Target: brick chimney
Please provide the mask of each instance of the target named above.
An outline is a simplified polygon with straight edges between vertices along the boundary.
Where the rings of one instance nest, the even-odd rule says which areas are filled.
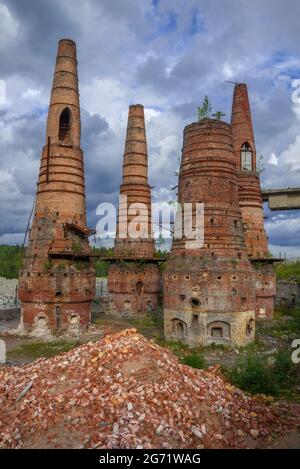
[[[122,183],[120,187],[120,199],[117,228],[114,252],[114,262],[109,269],[108,286],[112,300],[112,313],[117,315],[136,316],[141,316],[150,311],[154,311],[157,307],[159,283],[159,270],[154,256],[155,248],[152,232],[151,219],[151,189],[148,183],[148,160],[144,113],[143,105],[138,104],[129,106],[127,130],[123,163]],[[135,233],[130,232],[131,227],[135,228]],[[138,219],[135,223],[136,216]]]
[[[89,323],[91,302],[94,297],[95,281],[95,272],[91,264],[88,237],[91,233],[86,224],[86,210],[83,153],[80,147],[80,111],[77,70],[76,45],[72,40],[64,39],[59,42],[47,122],[46,143],[43,148],[36,195],[34,215],[28,244],[19,277],[19,298],[21,302],[22,325],[27,331],[42,334],[62,332],[68,330],[78,331],[87,327]]]
[[[234,148],[238,175],[239,199],[245,233],[245,241],[248,254],[254,265],[256,264],[257,279],[256,283],[257,293],[257,299],[256,312],[258,317],[271,317],[273,314],[273,306],[276,284],[274,272],[269,258],[268,249],[268,241],[264,226],[264,217],[258,163],[258,159],[256,153],[255,142],[247,85],[242,83],[235,85],[232,109],[232,127]]]

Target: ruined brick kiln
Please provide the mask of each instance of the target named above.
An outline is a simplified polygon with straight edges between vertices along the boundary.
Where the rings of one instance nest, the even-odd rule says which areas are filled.
[[[88,237],[91,233],[86,224],[86,210],[83,153],[80,147],[80,111],[77,70],[76,45],[72,40],[63,39],[59,43],[47,122],[46,143],[43,147],[38,181],[34,214],[29,240],[19,278],[19,298],[21,302],[21,327],[26,331],[41,334],[66,331],[77,331],[87,328],[90,322],[91,306],[95,291],[95,272],[91,263]]]
[[[181,340],[192,346],[213,342],[244,345],[252,341],[255,335],[255,275],[246,251],[242,218],[238,195],[238,176],[235,159],[231,126],[219,120],[206,119],[185,127],[180,171],[178,200],[184,210],[184,203],[192,202],[194,211],[196,203],[204,203],[204,246],[191,248],[185,237],[173,240],[171,256],[167,262],[163,277],[164,317],[164,327],[165,337],[170,340]]]

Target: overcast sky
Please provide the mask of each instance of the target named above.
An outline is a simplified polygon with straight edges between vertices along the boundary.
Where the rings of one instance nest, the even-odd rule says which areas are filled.
[[[58,39],[66,37],[74,39],[77,44],[82,115],[82,145],[85,155],[88,220],[90,227],[97,224],[96,206],[103,201],[116,202],[120,181],[128,105],[138,103],[145,105],[149,156],[149,175],[155,198],[169,200],[175,193],[170,190],[176,183],[175,173],[180,155],[183,126],[195,120],[195,110],[205,95],[209,96],[215,110],[223,110],[229,122],[233,88],[225,80],[248,82],[258,154],[264,154],[265,170],[262,176],[262,187],[271,188],[300,186],[300,105],[292,101],[293,86],[300,77],[300,0],[175,0],[0,0],[0,81],[0,184],[0,244],[22,242],[35,191],[41,150],[45,140],[45,125]],[[279,213],[266,211],[266,226],[270,240],[271,251],[276,255],[286,252],[288,256],[300,256],[300,213],[296,211]],[[4,81],[6,85],[6,101],[2,100]]]

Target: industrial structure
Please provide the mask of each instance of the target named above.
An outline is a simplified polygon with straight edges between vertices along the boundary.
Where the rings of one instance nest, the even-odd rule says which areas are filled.
[[[246,84],[235,84],[233,100],[231,125],[219,119],[206,118],[185,127],[178,187],[178,200],[180,209],[177,213],[175,227],[183,227],[184,234],[178,237],[174,234],[171,252],[162,274],[158,266],[152,230],[151,188],[148,181],[148,157],[144,110],[140,103],[129,107],[114,254],[109,260],[108,289],[110,297],[107,310],[114,315],[130,317],[141,317],[157,310],[159,293],[163,284],[164,337],[171,340],[181,340],[192,346],[214,342],[245,345],[255,338],[255,318],[272,318],[276,284],[272,258],[268,254],[268,241],[264,226],[263,202],[248,93]],[[68,332],[78,333],[88,328],[91,318],[91,303],[95,295],[95,273],[88,238],[95,230],[87,229],[83,156],[80,146],[80,110],[77,69],[76,45],[72,40],[63,39],[59,43],[47,123],[46,143],[43,148],[32,225],[19,279],[19,298],[21,302],[21,330],[39,335]],[[189,208],[192,230],[201,237],[194,242],[187,236],[184,226]],[[276,197],[280,207],[287,203],[282,194],[264,193],[264,200]],[[199,230],[196,220],[199,206],[203,222]],[[284,196],[292,198],[292,204],[298,204],[292,191]]]
[[[238,194],[238,176],[233,145],[232,129],[230,125],[219,120],[205,119],[199,122],[186,126],[184,130],[183,146],[179,180],[179,189],[178,200],[184,210],[184,204],[192,202],[195,213],[197,203],[204,203],[204,245],[197,247],[190,246],[185,237],[178,240],[174,238],[170,257],[167,261],[163,276],[164,330],[166,339],[179,339],[192,346],[214,342],[244,345],[253,340],[255,335],[255,275],[246,251],[243,226]]]
[[[231,120],[235,158],[238,174],[238,187],[239,201],[245,236],[246,249],[256,274],[256,315],[258,318],[273,317],[274,301],[276,290],[276,280],[273,265],[274,260],[269,254],[267,237],[264,226],[264,222],[263,203],[260,182],[259,172],[252,121],[248,92],[246,84],[236,84],[234,91]]]
[[[108,281],[108,287],[111,297],[110,311],[114,314],[126,316],[142,316],[157,309],[158,301],[158,294],[160,283],[160,273],[155,256],[155,246],[152,234],[151,215],[151,189],[148,182],[148,159],[144,112],[143,106],[138,104],[129,106],[127,131],[123,163],[122,183],[120,189],[120,195],[117,228],[114,250],[114,257],[109,268]]]
[[[77,69],[76,44],[68,39],[64,39],[59,42],[47,123],[46,143],[42,151],[40,170],[38,179],[34,214],[29,240],[19,278],[19,298],[21,302],[21,328],[28,332],[40,335],[67,331],[74,332],[86,329],[90,323],[91,305],[95,292],[95,272],[91,262],[88,236],[93,232],[87,228],[83,155],[80,145],[80,110]]]

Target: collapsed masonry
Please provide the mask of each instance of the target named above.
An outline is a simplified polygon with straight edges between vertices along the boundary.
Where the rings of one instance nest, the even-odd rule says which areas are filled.
[[[19,298],[21,302],[21,329],[31,333],[40,334],[68,331],[77,331],[87,328],[90,321],[90,306],[95,294],[95,272],[90,260],[90,250],[88,238],[91,232],[86,226],[86,212],[83,153],[80,147],[80,111],[77,69],[76,46],[73,41],[65,39],[59,42],[47,124],[46,144],[43,148],[36,197],[34,217],[27,247],[19,277]]]

